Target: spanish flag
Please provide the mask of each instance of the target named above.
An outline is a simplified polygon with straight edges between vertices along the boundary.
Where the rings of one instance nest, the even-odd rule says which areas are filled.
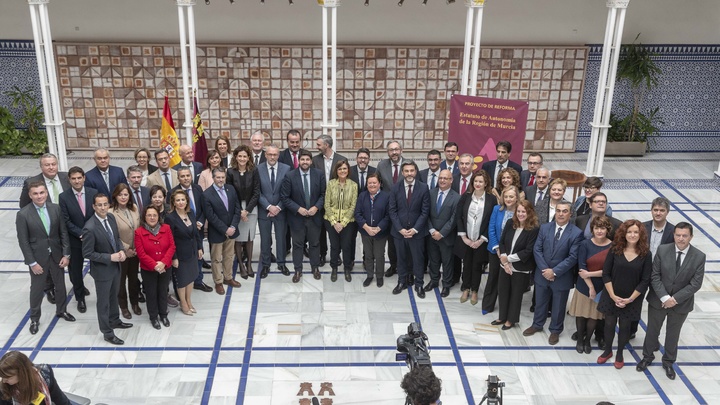
[[[164,105],[160,136],[161,136],[161,148],[165,149],[170,154],[170,166],[173,167],[181,162],[181,158],[179,155],[179,151],[180,143],[174,128],[174,125],[167,96],[165,96],[165,101]]]

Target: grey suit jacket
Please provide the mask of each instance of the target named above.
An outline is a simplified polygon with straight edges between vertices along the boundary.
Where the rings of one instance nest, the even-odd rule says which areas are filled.
[[[706,255],[698,249],[691,245],[678,273],[676,270],[676,250],[675,243],[659,245],[653,263],[653,268],[651,276],[651,285],[647,297],[649,305],[657,309],[663,308],[660,298],[667,295],[675,298],[678,304],[669,310],[685,315],[694,309],[694,294],[701,288],[704,276]]]
[[[450,188],[445,192],[439,214],[437,211],[437,202],[440,189],[436,187],[430,190],[430,209],[428,223],[430,229],[434,229],[442,234],[443,238],[437,243],[443,243],[449,246],[453,245],[455,241],[456,229],[456,213],[460,198],[459,194]]]
[[[42,173],[37,175],[29,178],[24,181],[23,187],[20,196],[19,205],[20,209],[32,202],[30,198],[28,193],[29,191],[28,187],[30,183],[37,181],[41,181],[44,183],[44,179]],[[58,172],[57,177],[63,190],[59,190],[59,193],[62,193],[63,191],[71,188],[71,186],[67,172]],[[48,189],[48,201],[59,205],[59,201],[52,201],[52,193]]]
[[[107,213],[107,219],[115,239],[115,249],[113,248],[109,237],[103,225],[95,214],[87,221],[83,230],[82,245],[83,243],[83,257],[90,261],[90,273],[95,280],[102,281],[110,281],[120,269],[119,263],[111,261],[111,255],[123,249],[123,244],[120,235],[115,217],[111,213]]]
[[[380,174],[382,181],[382,190],[389,192],[391,192],[394,185],[393,178],[393,165],[389,158],[381,160],[378,164],[377,170]],[[401,181],[403,179],[401,171],[401,166],[404,159],[401,158],[398,164],[398,181]]]
[[[50,222],[50,230],[49,235],[46,231],[35,205],[31,203],[22,208],[16,215],[16,226],[18,242],[24,257],[24,264],[29,265],[36,262],[42,267],[46,269],[51,259],[54,263],[59,263],[63,256],[70,256],[70,244],[68,232],[59,206],[46,201],[46,207]]]
[[[276,170],[275,187],[271,186],[269,170],[267,162],[258,165],[257,170],[260,181],[260,188],[258,216],[261,218],[267,218],[267,207],[270,205],[276,205],[282,210],[281,213],[284,218],[284,213],[285,207],[281,200],[280,195],[281,186],[284,178],[291,169],[288,165],[278,162],[276,164]]]
[[[537,185],[532,185],[534,186],[528,186],[523,189],[525,193],[526,200],[527,200],[534,206],[532,207],[536,207],[535,201],[537,197]],[[549,200],[549,185],[545,190],[543,195],[543,199],[545,200]]]

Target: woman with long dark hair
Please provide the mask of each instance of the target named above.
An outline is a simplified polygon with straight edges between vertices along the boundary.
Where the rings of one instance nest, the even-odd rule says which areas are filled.
[[[240,274],[243,279],[254,276],[254,271],[252,267],[252,259],[254,240],[257,227],[257,206],[260,194],[260,183],[259,174],[251,158],[253,151],[246,145],[241,145],[233,151],[231,166],[227,171],[227,178],[226,183],[234,187],[241,206],[241,217],[238,227],[238,235],[235,241],[236,260],[238,261]],[[243,264],[242,257],[246,258]]]
[[[222,167],[222,160],[218,151],[216,150],[210,150],[207,155],[205,169],[201,173],[198,180],[198,184],[204,192],[205,190],[213,184],[212,172],[215,168]]]
[[[624,366],[623,348],[629,341],[631,323],[640,319],[643,298],[649,285],[652,268],[652,257],[650,253],[647,233],[644,225],[638,220],[632,219],[624,222],[616,232],[613,246],[608,254],[603,267],[603,281],[605,285],[605,291],[602,295],[597,309],[605,315],[605,350],[602,355],[598,357],[597,362],[603,364],[612,357],[612,345],[615,335],[615,327],[619,323],[618,344],[614,365],[618,370]]]
[[[0,405],[32,404],[55,405],[70,405],[70,401],[59,387],[51,367],[46,364],[34,365],[26,355],[18,351],[9,351],[0,358]]]
[[[128,308],[128,296],[133,313],[141,316],[142,312],[139,306],[140,282],[138,277],[139,271],[139,260],[136,253],[134,242],[135,230],[140,226],[140,218],[131,196],[131,191],[129,186],[123,183],[119,183],[115,188],[112,195],[113,204],[108,211],[115,216],[120,236],[126,255],[126,260],[120,263],[121,273],[121,277],[120,288],[118,296],[118,303],[120,307],[122,316],[127,319],[131,319],[132,315]]]
[[[220,135],[215,142],[215,150],[219,153],[221,160],[221,166],[227,169],[231,167],[232,157],[232,149],[230,145],[230,139],[225,135]]]

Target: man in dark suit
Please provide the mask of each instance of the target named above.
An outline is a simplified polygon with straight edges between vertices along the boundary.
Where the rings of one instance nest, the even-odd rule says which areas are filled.
[[[47,199],[54,204],[59,204],[59,195],[65,190],[69,189],[70,185],[67,173],[63,172],[58,172],[58,166],[57,157],[49,153],[42,155],[39,161],[41,170],[41,173],[25,180],[22,189],[19,202],[21,208],[31,203],[29,195],[29,184],[33,182],[40,181],[44,182],[48,191]],[[49,274],[46,278],[46,284],[44,290],[48,300],[51,304],[56,304],[55,291],[52,274]]]
[[[523,171],[522,167],[518,164],[510,160],[509,161],[512,149],[512,144],[509,142],[504,140],[498,142],[496,145],[496,151],[497,155],[496,160],[488,161],[483,164],[482,169],[487,172],[491,179],[491,183],[493,187],[496,185],[498,173],[503,169],[508,167],[517,171],[518,175]]]
[[[200,175],[203,170],[202,164],[194,161],[194,154],[192,146],[184,144],[179,147],[179,154],[181,158],[181,162],[172,167],[177,172],[180,168],[184,167],[188,167],[191,171],[192,184],[198,184],[199,179]]]
[[[222,168],[217,168],[212,171],[213,179],[213,185],[207,188],[203,194],[203,211],[208,223],[208,240],[211,246],[212,270],[216,294],[225,295],[223,284],[237,288],[242,285],[232,278],[232,267],[234,256],[234,240],[238,235],[238,226],[241,214],[241,206],[234,188],[230,185],[225,184],[226,174]]]
[[[535,184],[532,186],[528,186],[524,188],[526,199],[535,207],[540,200],[549,199],[550,198],[549,193],[550,173],[549,169],[542,167],[537,170],[535,176]]]
[[[536,181],[535,177],[538,169],[542,167],[543,163],[543,158],[541,154],[536,152],[531,152],[527,159],[528,170],[523,170],[520,174],[520,183],[522,190],[525,190],[527,187],[535,185]]]
[[[367,189],[367,176],[376,172],[376,168],[369,165],[370,159],[370,153],[369,149],[364,147],[358,149],[356,156],[356,165],[351,166],[349,178],[358,184],[358,194]]]
[[[286,175],[291,170],[289,165],[278,162],[279,150],[277,146],[270,144],[265,152],[266,161],[260,164],[257,168],[260,181],[260,193],[258,207],[258,219],[261,242],[261,253],[260,258],[261,278],[265,278],[269,275],[272,255],[272,233],[274,224],[275,235],[277,269],[284,275],[291,275],[286,265],[286,241],[287,223],[285,207],[280,198],[281,186]]]
[[[441,171],[438,181],[439,186],[429,190],[430,209],[429,214],[429,236],[427,240],[427,248],[429,259],[429,272],[432,280],[423,288],[427,292],[439,286],[440,277],[440,265],[442,262],[443,274],[443,287],[441,293],[442,297],[448,297],[453,278],[454,256],[453,252],[456,230],[455,221],[458,204],[460,200],[460,195],[451,189],[452,179],[452,173],[447,169]]]
[[[28,185],[28,193],[31,203],[22,208],[16,215],[16,227],[18,242],[24,258],[24,263],[29,266],[31,278],[30,297],[30,333],[34,334],[38,333],[43,293],[47,277],[52,273],[56,283],[56,316],[71,322],[75,321],[74,317],[66,311],[66,295],[63,269],[68,265],[70,256],[70,243],[66,227],[59,206],[48,201],[48,194],[44,181],[36,181]]]
[[[107,211],[110,206],[108,196],[98,192],[94,197],[93,202],[94,214],[86,223],[82,233],[82,244],[83,256],[90,261],[90,273],[95,282],[97,302],[96,307],[100,331],[104,334],[104,340],[115,345],[123,345],[124,341],[116,336],[113,329],[126,329],[134,325],[120,321],[119,312],[118,297],[121,273],[120,262],[124,261],[126,257],[120,237],[115,217]]]
[[[292,169],[296,169],[299,164],[299,152],[301,148],[301,133],[297,130],[289,130],[286,136],[287,148],[280,153],[279,162],[283,163],[287,165]]]
[[[459,173],[459,167],[456,161],[459,149],[457,143],[453,142],[447,142],[444,147],[445,160],[440,164],[440,169],[445,170],[450,170],[453,176]]]
[[[169,201],[173,193],[177,190],[181,190],[185,192],[188,198],[190,208],[196,218],[196,226],[202,236],[204,233],[203,229],[205,222],[205,216],[203,208],[203,193],[202,188],[193,182],[193,175],[190,167],[184,166],[178,169],[177,173],[179,184],[170,191],[167,195]],[[203,260],[198,260],[199,270],[198,274],[194,282],[193,289],[200,290],[206,292],[210,292],[214,289],[203,282],[202,266]]]
[[[662,365],[667,377],[671,380],[675,379],[676,374],[672,365],[676,361],[679,337],[682,327],[688,315],[694,308],[694,295],[702,286],[704,275],[706,255],[698,249],[690,245],[693,235],[693,226],[686,222],[680,222],[674,228],[674,244],[667,244],[659,246],[653,261],[653,270],[651,276],[651,287],[647,295],[648,307],[648,320],[647,331],[643,347],[643,358],[636,367],[637,371],[644,371],[654,358],[654,352],[660,349],[659,336],[663,323],[667,319],[666,335],[664,344],[665,352],[662,358]]]
[[[139,166],[134,165],[127,168],[127,179],[129,183],[132,198],[134,203],[138,209],[139,214],[142,216],[145,207],[147,207],[151,202],[149,188],[141,186],[142,178],[143,178],[142,171]]]
[[[463,153],[458,160],[459,172],[455,175],[453,177],[452,189],[460,195],[463,195],[468,189],[472,189],[473,186],[470,181],[473,173],[473,156],[468,153]],[[495,186],[491,183],[491,187]]]
[[[265,139],[265,134],[261,131],[258,130],[253,133],[250,139],[251,145],[252,155],[248,157],[253,161],[256,168],[260,164],[266,162],[266,157],[264,149]]]
[[[609,240],[614,240],[615,232],[622,223],[620,220],[610,217],[606,215],[606,208],[608,204],[606,195],[601,192],[595,192],[589,199],[591,210],[590,214],[579,216],[575,219],[575,224],[583,233],[584,239],[591,239],[593,235],[590,226],[592,219],[599,216],[606,217],[610,222],[612,227],[608,236]]]
[[[397,140],[392,140],[387,143],[387,149],[388,159],[384,159],[379,162],[377,167],[377,171],[380,175],[382,183],[382,190],[389,193],[393,191],[394,185],[402,181],[402,175],[400,167],[404,160],[402,156],[402,145]],[[391,265],[385,273],[385,277],[390,277],[397,273],[397,260],[395,244],[395,238],[391,237],[388,240],[388,258]]]
[[[324,173],[326,184],[332,179],[336,178],[334,167],[338,162],[343,160],[348,161],[345,157],[337,153],[333,149],[333,139],[328,135],[320,135],[316,140],[316,144],[319,154],[312,158],[312,163],[314,168]],[[320,234],[320,242],[319,246],[320,252],[320,266],[324,266],[326,262],[326,257],[328,248],[327,233],[324,225],[321,225]],[[320,209],[319,215],[322,220],[325,213],[324,209]]]
[[[96,189],[100,193],[107,195],[112,204],[111,195],[118,183],[128,184],[127,180],[122,168],[110,165],[110,156],[108,151],[103,148],[97,148],[94,153],[94,159],[96,167],[86,172],[86,179],[85,184],[89,187]]]
[[[563,200],[557,204],[555,214],[555,221],[549,222],[541,226],[534,248],[534,255],[536,262],[535,276],[536,302],[533,324],[523,332],[523,336],[530,336],[543,330],[547,317],[549,303],[552,299],[551,319],[549,344],[554,345],[558,343],[560,334],[563,330],[563,325],[569,292],[573,285],[573,271],[577,264],[577,257],[580,244],[583,239],[581,230],[569,222],[571,215],[571,203]]]
[[[428,152],[427,156],[427,160],[428,168],[419,171],[418,176],[418,180],[426,184],[429,189],[437,188],[439,179],[438,178],[441,170],[441,153],[437,150],[433,149]]]
[[[73,285],[78,311],[82,313],[86,312],[85,296],[90,294],[85,286],[83,278],[83,268],[84,258],[82,252],[82,231],[86,222],[94,215],[93,199],[98,190],[84,186],[85,176],[82,168],[75,166],[69,169],[71,188],[60,194],[60,207],[69,235],[71,253],[68,271],[70,279]]]
[[[417,171],[415,163],[411,160],[404,160],[401,168],[403,180],[396,185],[391,192],[389,207],[389,213],[392,224],[391,235],[394,240],[397,257],[402,258],[398,262],[398,284],[393,290],[393,294],[399,294],[407,287],[409,275],[414,274],[415,292],[419,298],[425,298],[425,292],[423,288],[424,256],[423,248],[428,230],[428,219],[430,207],[429,191],[426,185],[416,180]],[[411,256],[411,263],[404,259]],[[408,265],[412,265],[412,274],[408,268]]]
[[[322,224],[322,218],[319,214],[324,205],[324,197],[326,186],[325,177],[321,171],[311,167],[312,163],[312,156],[310,152],[303,149],[300,153],[298,169],[292,170],[286,175],[282,182],[280,195],[281,201],[286,210],[287,220],[292,233],[293,247],[292,255],[295,273],[292,279],[294,283],[299,282],[302,275],[303,248],[306,239],[309,245],[309,258],[313,276],[318,281],[321,277],[319,269],[320,264],[319,241]]]

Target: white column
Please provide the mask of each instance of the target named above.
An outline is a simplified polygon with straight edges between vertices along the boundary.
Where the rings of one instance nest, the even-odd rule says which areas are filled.
[[[468,8],[467,12],[465,38],[462,72],[461,95],[467,95],[476,96],[477,92],[477,76],[479,68],[480,46],[483,12],[485,0],[465,0],[465,3]]]
[[[42,100],[49,151],[57,156],[60,171],[67,171],[68,167],[62,113],[60,104],[55,62],[47,6],[50,0],[28,0],[30,11],[41,90]]]
[[[186,143],[192,146],[192,95],[197,88],[197,74],[196,55],[195,32],[193,6],[196,4],[195,0],[176,0],[178,8],[178,13],[182,74],[182,91],[184,106],[184,120],[183,127],[185,131]],[[190,63],[190,69],[188,66],[188,60]],[[188,59],[188,49],[190,56]]]
[[[617,69],[620,52],[625,16],[629,0],[607,0],[606,4],[609,9],[606,26],[596,98],[589,150],[587,164],[585,172],[586,176],[604,177],[602,171],[608,130]]]
[[[317,0],[322,9],[322,70],[323,68],[322,80],[323,98],[322,123],[321,125],[323,134],[328,134],[328,128],[333,141],[334,149],[338,150],[337,137],[337,129],[338,125],[337,120],[336,85],[337,65],[337,9],[340,5],[340,0]],[[328,43],[328,11],[330,11],[330,43]],[[330,49],[330,55],[328,58],[328,49]]]

